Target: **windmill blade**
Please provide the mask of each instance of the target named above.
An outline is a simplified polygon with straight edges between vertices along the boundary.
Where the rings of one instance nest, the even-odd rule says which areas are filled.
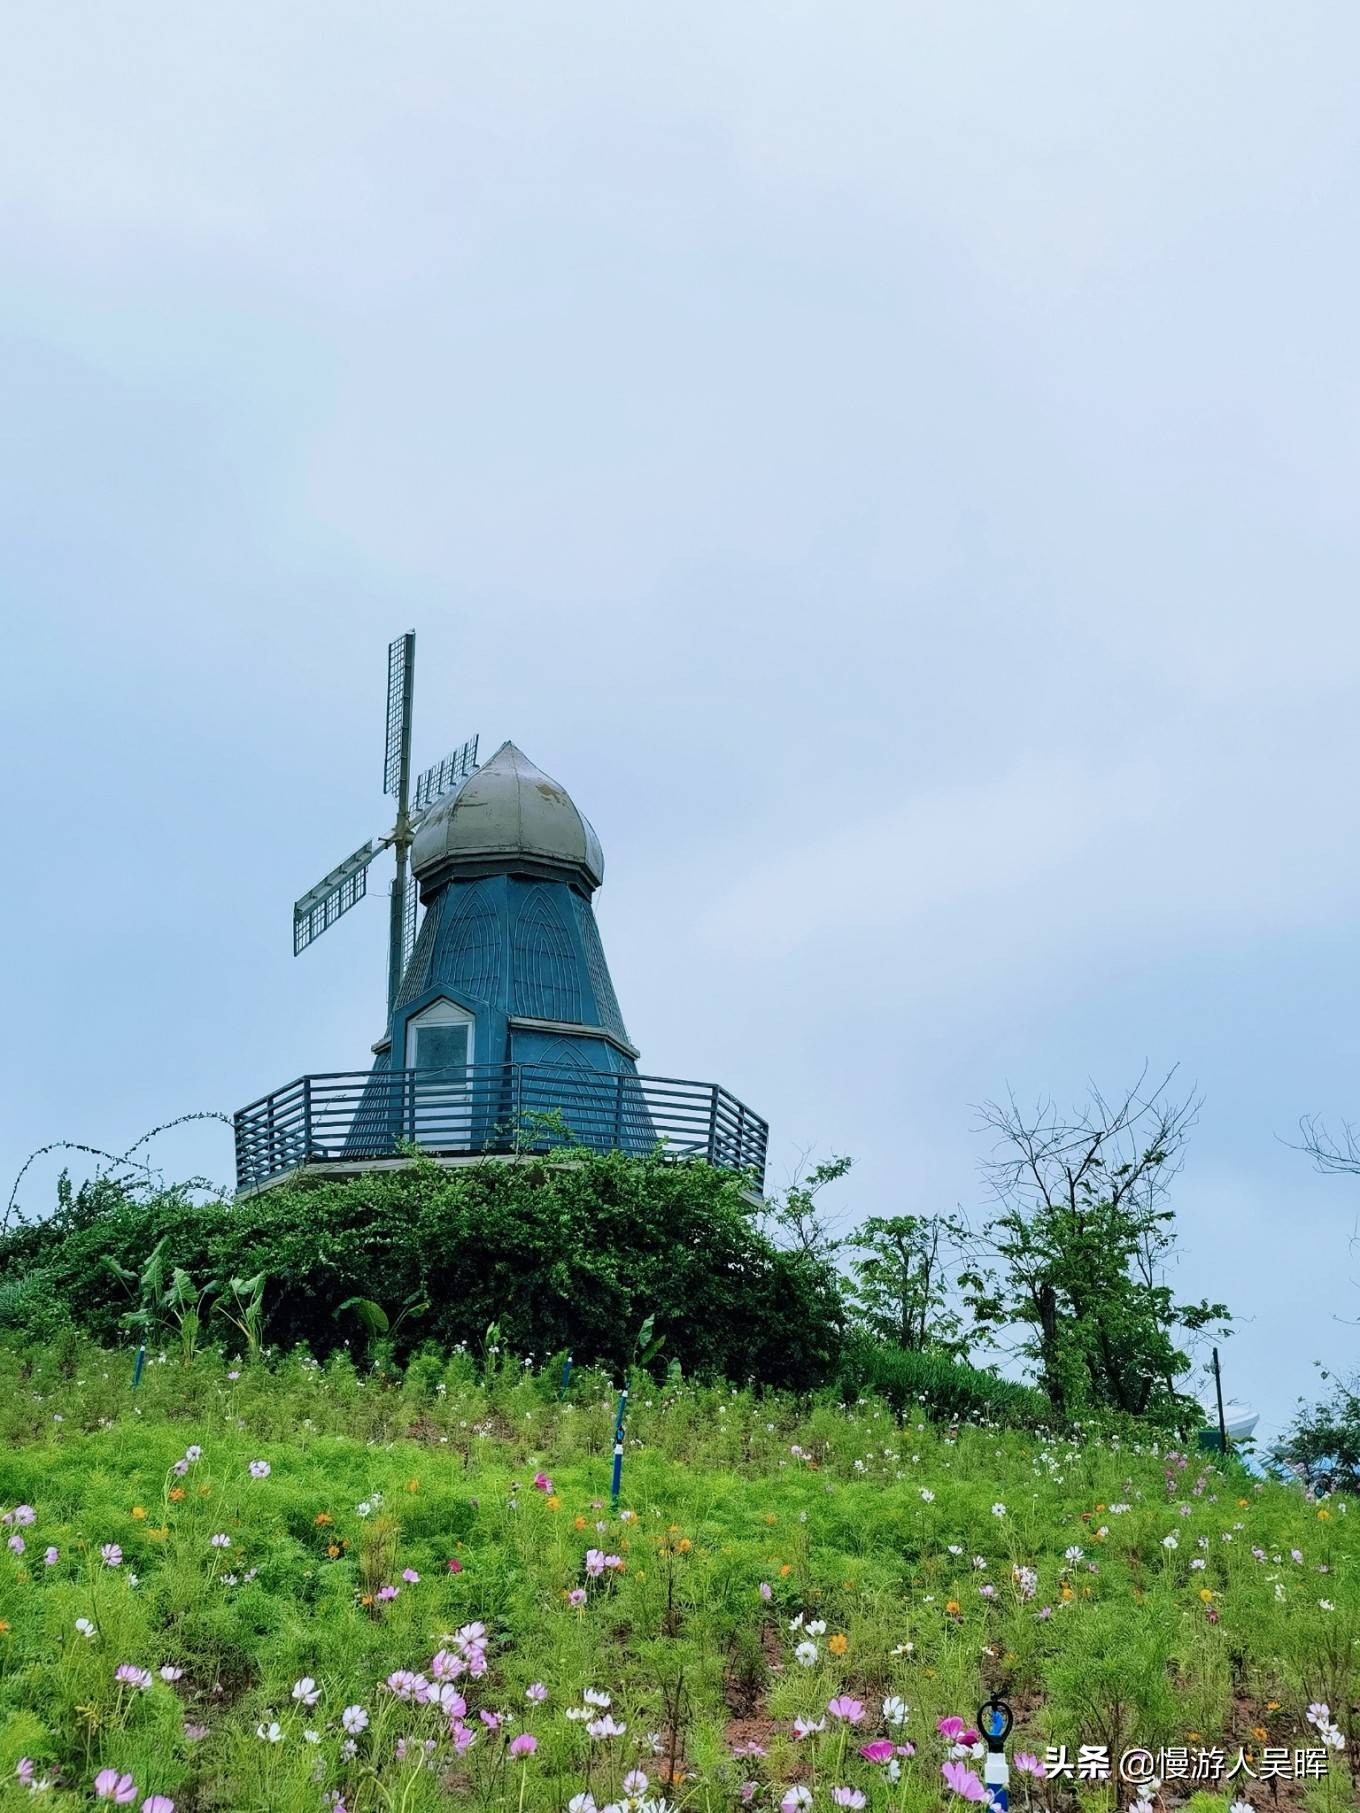
[[[403,924],[401,970],[403,977],[409,965],[415,942],[419,887],[414,876],[408,876],[405,881],[405,891],[403,903]]]
[[[390,642],[388,658],[387,717],[383,791],[395,797],[400,785],[403,750],[409,751],[414,660],[414,632],[408,632]]]
[[[412,814],[424,813],[475,771],[477,764],[478,735],[474,735],[455,751],[421,773],[416,780],[412,802]]]
[[[366,894],[368,866],[378,853],[380,846],[370,838],[295,903],[293,917],[295,955],[299,954]]]

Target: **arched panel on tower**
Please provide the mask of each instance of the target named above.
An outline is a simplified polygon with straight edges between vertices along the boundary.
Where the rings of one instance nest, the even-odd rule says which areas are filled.
[[[514,1011],[527,1017],[582,1023],[584,1018],[582,992],[574,942],[558,908],[556,886],[538,885],[530,891],[521,908],[514,929]]]
[[[458,888],[447,912],[448,928],[441,942],[440,982],[477,1001],[491,1001],[497,997],[501,965],[501,925],[496,903],[489,888],[482,881]]]
[[[444,902],[444,896],[436,896],[425,913],[413,950],[402,979],[396,1002],[397,1007],[405,1006],[429,988],[433,955],[438,937]],[[415,886],[414,882],[408,882],[408,886]]]
[[[599,1023],[625,1043],[629,1042],[628,1037],[608,968],[596,920],[590,903],[581,896],[573,894],[574,909],[595,1003]]]

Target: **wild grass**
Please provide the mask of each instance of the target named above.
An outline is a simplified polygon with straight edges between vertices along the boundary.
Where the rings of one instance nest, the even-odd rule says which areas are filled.
[[[1311,1504],[1299,1490],[1145,1440],[1072,1440],[895,1415],[877,1400],[851,1405],[634,1379],[619,1510],[608,1501],[616,1396],[607,1379],[578,1368],[559,1402],[560,1370],[419,1355],[401,1377],[359,1376],[346,1356],[319,1367],[300,1355],[246,1368],[205,1352],[188,1365],[152,1354],[135,1393],[128,1353],[0,1351],[0,1797],[0,1808],[27,1806],[43,1779],[50,1804],[93,1805],[96,1780],[188,1810],[278,1813],[443,1807],[565,1809],[571,1804],[770,1808],[802,1801],[924,1813],[952,1798],[940,1773],[951,1746],[936,1726],[1001,1690],[1016,1708],[1011,1750],[1042,1754],[1047,1744],[1220,1745],[1229,1757],[1320,1742],[1307,1708],[1325,1701],[1347,1744],[1305,1796],[1318,1809],[1352,1805],[1353,1709],[1360,1686],[1360,1517],[1345,1498]],[[1021,1778],[1012,1785],[1017,1805],[1113,1807],[1116,1788]],[[1241,1771],[1216,1796],[1274,1805],[1271,1786]],[[1154,1806],[1187,1800],[1193,1784],[1167,1784]],[[895,1749],[880,1762],[859,1754],[874,1739]],[[862,1709],[854,1721],[827,1711],[839,1699]],[[826,1727],[798,1738],[797,1719]]]

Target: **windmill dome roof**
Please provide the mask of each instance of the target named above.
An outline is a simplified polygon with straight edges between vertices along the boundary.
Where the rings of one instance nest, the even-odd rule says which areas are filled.
[[[451,795],[430,811],[417,827],[411,851],[414,874],[430,886],[452,872],[484,873],[518,864],[572,872],[593,890],[603,879],[603,855],[597,834],[563,788],[534,765],[512,742],[507,741]]]

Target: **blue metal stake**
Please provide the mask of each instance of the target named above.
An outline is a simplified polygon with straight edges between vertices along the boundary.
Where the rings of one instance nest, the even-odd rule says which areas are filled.
[[[144,1344],[139,1347],[136,1358],[131,1388],[136,1389],[139,1385],[142,1373],[145,1355],[145,1348]]]
[[[564,1397],[570,1381],[573,1363],[572,1356],[568,1353],[563,1366],[558,1397],[560,1402]]]
[[[626,1385],[621,1392],[616,1420],[611,1496],[611,1509],[617,1512],[620,1489],[624,1447],[625,1425],[625,1416],[628,1399],[628,1390]]]

